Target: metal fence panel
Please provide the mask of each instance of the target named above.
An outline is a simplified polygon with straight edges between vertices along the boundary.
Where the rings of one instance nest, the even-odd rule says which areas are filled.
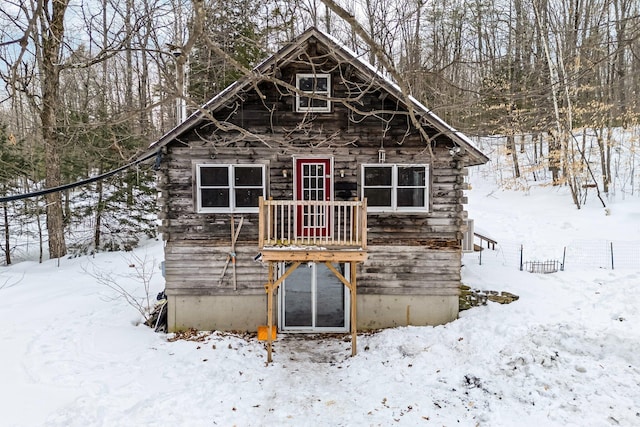
[[[496,250],[484,249],[478,256],[479,263],[483,264],[511,266],[528,271],[529,267],[533,264],[537,265],[546,262],[556,262],[559,269],[593,268],[612,269],[640,269],[640,241],[579,240],[575,240],[565,247],[555,245],[533,244],[523,244],[512,241],[500,241],[496,246]]]

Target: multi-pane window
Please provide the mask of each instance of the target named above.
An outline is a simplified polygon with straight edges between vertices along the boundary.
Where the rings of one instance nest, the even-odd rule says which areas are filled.
[[[367,206],[370,211],[426,211],[428,207],[428,165],[379,164],[362,166],[362,185],[363,197],[367,197]]]
[[[331,88],[330,74],[296,74],[296,86],[302,93],[296,93],[296,112],[331,112],[331,105],[329,99]],[[310,96],[304,96],[306,92]]]
[[[325,201],[326,181],[325,164],[321,162],[317,163],[308,162],[300,165],[302,182],[302,200],[315,201]],[[328,212],[325,206],[309,205],[300,207],[299,214],[302,220],[300,225],[302,228],[298,231],[301,231],[303,236],[324,236],[328,234],[327,224],[328,220],[327,216]]]
[[[197,196],[197,212],[258,212],[258,199],[265,196],[265,165],[207,165],[201,164],[196,166]]]

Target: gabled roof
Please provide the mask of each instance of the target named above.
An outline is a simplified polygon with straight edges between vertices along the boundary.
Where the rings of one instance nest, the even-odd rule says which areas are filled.
[[[179,135],[206,120],[206,115],[203,111],[213,111],[224,105],[238,93],[255,83],[255,78],[272,71],[273,67],[280,66],[282,61],[285,61],[310,39],[314,38],[329,48],[330,52],[338,59],[350,63],[363,75],[379,81],[381,87],[385,89],[408,108],[413,108],[416,116],[423,118],[428,124],[439,132],[449,137],[453,143],[465,149],[469,157],[470,165],[476,165],[485,163],[490,159],[481,152],[467,136],[452,127],[412,96],[405,97],[399,86],[371,65],[330,35],[312,26],[277,52],[266,59],[256,66],[249,75],[243,76],[225,89],[188,117],[182,122],[150,145],[149,149],[156,150],[162,147]],[[407,106],[406,98],[412,104]]]

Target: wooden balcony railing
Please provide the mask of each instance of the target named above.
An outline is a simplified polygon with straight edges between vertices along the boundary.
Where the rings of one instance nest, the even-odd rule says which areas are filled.
[[[259,206],[259,249],[281,247],[290,249],[316,247],[330,249],[355,249],[366,250],[367,226],[366,199],[362,201],[306,201],[284,200],[266,200],[260,197]]]

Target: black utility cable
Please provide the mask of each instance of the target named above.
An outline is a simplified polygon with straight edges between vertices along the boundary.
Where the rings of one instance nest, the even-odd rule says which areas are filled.
[[[83,180],[51,188],[41,190],[34,192],[9,196],[0,197],[0,203],[36,197],[56,192],[64,191],[73,188],[89,184],[107,178],[156,156],[160,157],[160,152],[156,153],[155,152],[149,154],[123,166],[114,170],[104,173],[100,175]],[[156,161],[156,168],[158,166]]]

